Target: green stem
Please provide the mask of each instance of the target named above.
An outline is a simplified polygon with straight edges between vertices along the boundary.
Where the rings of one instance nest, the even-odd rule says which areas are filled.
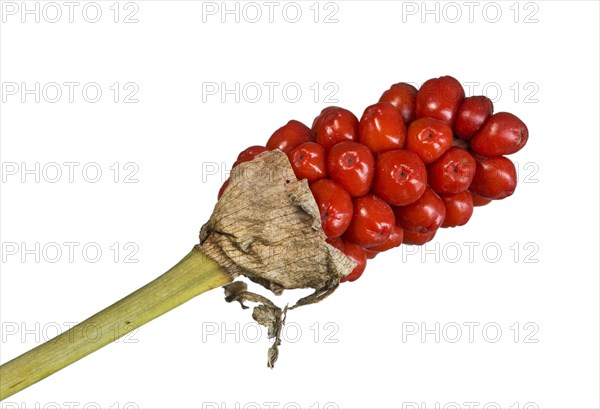
[[[232,278],[220,269],[218,265],[194,248],[190,253],[168,271],[153,281],[65,332],[37,347],[0,366],[0,401],[7,398],[84,357],[148,322],[173,309],[198,295],[231,282]]]

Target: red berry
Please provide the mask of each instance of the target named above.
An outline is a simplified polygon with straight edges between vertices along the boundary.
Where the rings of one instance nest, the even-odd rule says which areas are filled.
[[[359,126],[359,141],[370,149],[375,154],[391,150],[400,149],[404,146],[406,135],[406,128],[401,113],[391,104],[384,102],[380,102],[366,108],[360,121]]]
[[[390,235],[387,240],[383,243],[379,245],[374,246],[367,249],[367,258],[370,252],[383,252],[399,246],[402,244],[403,240],[404,232],[402,228],[396,225],[395,225]]]
[[[415,202],[423,193],[427,185],[427,171],[425,166],[419,157],[413,152],[405,150],[386,151],[377,157],[375,168],[375,177],[372,192],[390,204],[398,206],[406,205]]]
[[[313,140],[312,132],[307,126],[296,120],[290,120],[287,124],[275,131],[269,139],[266,145],[269,150],[279,149],[288,155],[292,150],[303,143]]]
[[[471,155],[464,149],[453,146],[436,161],[432,163],[428,166],[428,180],[430,187],[438,193],[445,195],[453,194],[461,192],[467,189],[472,182],[475,172],[475,161]]]
[[[239,165],[241,163],[247,162],[252,160],[258,155],[268,150],[266,147],[260,146],[255,145],[248,148],[241,152],[238,156],[232,167],[232,169]]]
[[[394,211],[396,218],[396,223],[406,231],[414,231],[422,233],[438,229],[442,225],[446,211],[443,200],[431,189],[427,188],[421,197],[417,201],[405,206],[394,207]]]
[[[362,246],[366,248],[382,244],[388,239],[394,228],[395,222],[394,214],[390,206],[385,202],[376,196],[370,194],[353,199],[353,214],[351,222],[343,237],[344,241],[354,243]]]
[[[221,198],[225,190],[229,184],[230,180],[228,178],[222,185],[219,190],[218,195],[218,201]]]
[[[422,245],[432,240],[437,232],[437,230],[433,230],[424,233],[409,231],[404,231],[404,244],[417,245]]]
[[[309,186],[319,208],[323,229],[327,237],[332,238],[341,236],[346,230],[351,222],[353,211],[352,200],[350,196],[340,185],[329,179],[322,179]]]
[[[453,126],[456,116],[465,96],[462,85],[454,78],[450,76],[444,76],[439,78],[430,79],[423,84],[417,93],[415,105],[416,118],[431,117],[441,120],[451,126]]]
[[[473,204],[473,206],[478,207],[484,206],[490,203],[492,200],[484,198],[474,193],[469,191],[470,195],[471,193]]]
[[[500,112],[490,117],[479,132],[471,139],[471,150],[481,155],[488,156],[499,156],[512,154],[520,150],[526,143],[528,139],[528,130],[525,124],[519,118],[512,114],[505,112]]]
[[[483,157],[478,155],[474,157],[477,164],[474,177],[469,189],[474,193],[485,198],[495,200],[502,199],[513,194],[517,183],[517,176],[515,167],[511,160],[503,156],[493,157]]]
[[[326,153],[324,148],[320,145],[314,142],[306,142],[290,151],[289,159],[295,174],[298,179],[307,179],[309,183],[313,182],[326,177]]]
[[[439,120],[427,117],[418,119],[411,123],[408,129],[408,133],[405,148],[416,153],[426,165],[436,160],[452,146],[453,135],[450,126]]]
[[[359,123],[357,117],[351,112],[345,109],[337,107],[329,107],[322,110],[320,115],[316,117],[312,125],[312,129],[316,137],[316,142],[320,144],[327,150],[336,144],[343,141],[354,141],[358,140],[358,129]]]
[[[367,147],[357,142],[345,141],[335,145],[329,150],[327,161],[327,171],[330,178],[340,184],[353,197],[364,195],[369,192],[372,184],[374,173],[374,159],[372,154]]]
[[[343,240],[339,237],[331,237],[329,238],[325,241],[337,249],[343,252],[344,248],[344,244]]]
[[[469,191],[465,191],[449,196],[441,196],[446,210],[446,215],[441,227],[452,227],[461,226],[467,223],[473,214],[473,202],[471,194]]]
[[[340,282],[345,282],[347,281],[352,282],[358,279],[363,273],[366,267],[366,256],[365,249],[358,245],[351,243],[344,242],[343,249],[343,253],[352,260],[356,263],[356,267],[352,271],[351,273],[341,279]]]
[[[473,96],[465,99],[462,104],[458,112],[456,120],[454,124],[454,132],[457,137],[466,141],[468,141],[481,129],[484,124],[493,113],[493,103],[487,96]]]
[[[358,245],[344,242],[341,238],[329,238],[326,242],[339,250],[356,263],[355,267],[347,276],[342,278],[339,282],[354,281],[360,277],[366,268],[366,258],[374,258],[377,253],[369,251]]]
[[[409,124],[415,119],[415,101],[417,90],[414,86],[406,83],[398,83],[393,85],[389,89],[384,92],[380,98],[379,102],[388,102],[395,106],[402,116],[405,124]]]
[[[250,161],[251,160],[258,155],[268,150],[266,147],[256,145],[248,148],[243,151],[238,155],[237,160],[237,161],[242,162]]]
[[[374,251],[370,249],[364,249],[364,251],[366,255],[367,259],[374,259],[379,253],[378,251]]]

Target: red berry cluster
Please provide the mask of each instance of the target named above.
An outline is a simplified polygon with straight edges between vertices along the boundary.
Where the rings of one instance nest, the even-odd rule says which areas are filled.
[[[234,165],[250,160],[266,150],[280,149],[287,155],[297,177],[307,180],[320,210],[323,229],[330,243],[356,262],[358,266],[341,281],[353,281],[361,276],[366,266],[366,260],[403,243],[421,245],[433,239],[439,227],[463,226],[471,217],[473,208],[512,195],[517,183],[515,166],[506,156],[518,151],[527,143],[528,133],[526,125],[514,115],[504,112],[493,114],[493,102],[485,96],[465,97],[463,86],[453,77],[446,76],[426,81],[419,90],[407,83],[396,83],[381,95],[379,102],[366,108],[360,120],[350,111],[337,107],[326,107],[314,121],[311,129],[294,119],[275,131],[265,146],[252,146],[241,153]],[[219,198],[227,185],[226,181],[219,193]]]

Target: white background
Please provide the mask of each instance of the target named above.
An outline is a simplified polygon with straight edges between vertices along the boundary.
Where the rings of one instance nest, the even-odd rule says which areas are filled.
[[[264,143],[274,130],[292,118],[309,124],[325,105],[342,105],[359,115],[395,81],[421,82],[447,73],[474,87],[468,94],[486,93],[495,99],[496,111],[512,111],[527,123],[531,136],[526,148],[512,157],[519,165],[519,185],[513,197],[476,210],[468,226],[442,231],[426,250],[398,249],[371,261],[363,277],[320,304],[289,313],[290,330],[275,370],[266,369],[267,336],[251,343],[257,332],[248,312],[224,302],[220,290],[205,294],[147,325],[126,340],[111,345],[1,403],[0,407],[135,407],[382,407],[496,407],[599,408],[598,151],[599,6],[597,2],[447,3],[338,1],[327,4],[299,3],[303,16],[294,24],[294,6],[276,2],[271,23],[268,5],[257,3],[263,18],[252,24],[257,9],[238,2],[239,15],[222,15],[222,3],[139,1],[129,3],[98,2],[103,15],[93,24],[95,8],[79,1],[70,23],[68,6],[57,2],[63,18],[52,24],[56,10],[39,1],[40,23],[33,14],[22,16],[22,4],[2,1],[1,52],[1,140],[2,182],[1,363],[10,360],[75,322],[82,320],[149,281],[178,261],[196,243],[199,228],[211,213],[222,178],[205,170],[230,166],[244,147]],[[71,102],[65,85],[61,100],[52,104],[52,83],[79,82]],[[239,83],[241,98],[203,93],[213,83],[233,89]],[[81,91],[86,83],[97,83],[103,94],[97,103],[86,102]],[[81,251],[84,245],[102,248],[102,255],[95,263]],[[84,179],[81,169],[88,163],[89,180],[98,166],[104,172],[96,184]],[[22,251],[40,244],[39,261]],[[253,101],[252,83],[261,84],[262,99]],[[71,263],[64,242],[78,242]],[[40,82],[40,102],[21,88],[33,89]],[[78,162],[71,184],[65,162]],[[52,184],[55,163],[59,164],[63,177]],[[266,82],[279,83],[270,101]],[[39,175],[23,173],[23,162],[29,170],[39,165]],[[302,96],[296,103],[290,86],[300,88]],[[124,103],[125,97],[134,90],[137,103]],[[57,242],[63,256],[53,263],[55,246]],[[121,168],[115,184],[114,162]],[[122,90],[115,99],[114,82]],[[468,324],[475,328],[471,343]],[[119,254],[109,248],[118,242]]]

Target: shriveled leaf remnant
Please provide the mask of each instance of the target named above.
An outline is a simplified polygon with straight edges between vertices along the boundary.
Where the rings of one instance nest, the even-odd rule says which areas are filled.
[[[340,279],[351,272],[356,264],[338,250],[327,243],[321,225],[319,210],[306,180],[297,180],[285,154],[277,150],[262,153],[253,160],[239,165],[233,170],[229,185],[216,205],[210,220],[201,228],[198,249],[234,276],[244,276],[279,295],[286,289],[313,288],[315,292],[299,300],[293,307],[281,309],[267,298],[248,291],[244,283],[236,282],[225,287],[227,301],[238,301],[244,306],[245,301],[258,303],[253,312],[253,318],[260,324],[268,328],[269,338],[276,339],[269,351],[268,367],[272,367],[277,359],[281,329],[284,324],[286,311],[307,304],[319,302],[335,291],[339,285]]]

